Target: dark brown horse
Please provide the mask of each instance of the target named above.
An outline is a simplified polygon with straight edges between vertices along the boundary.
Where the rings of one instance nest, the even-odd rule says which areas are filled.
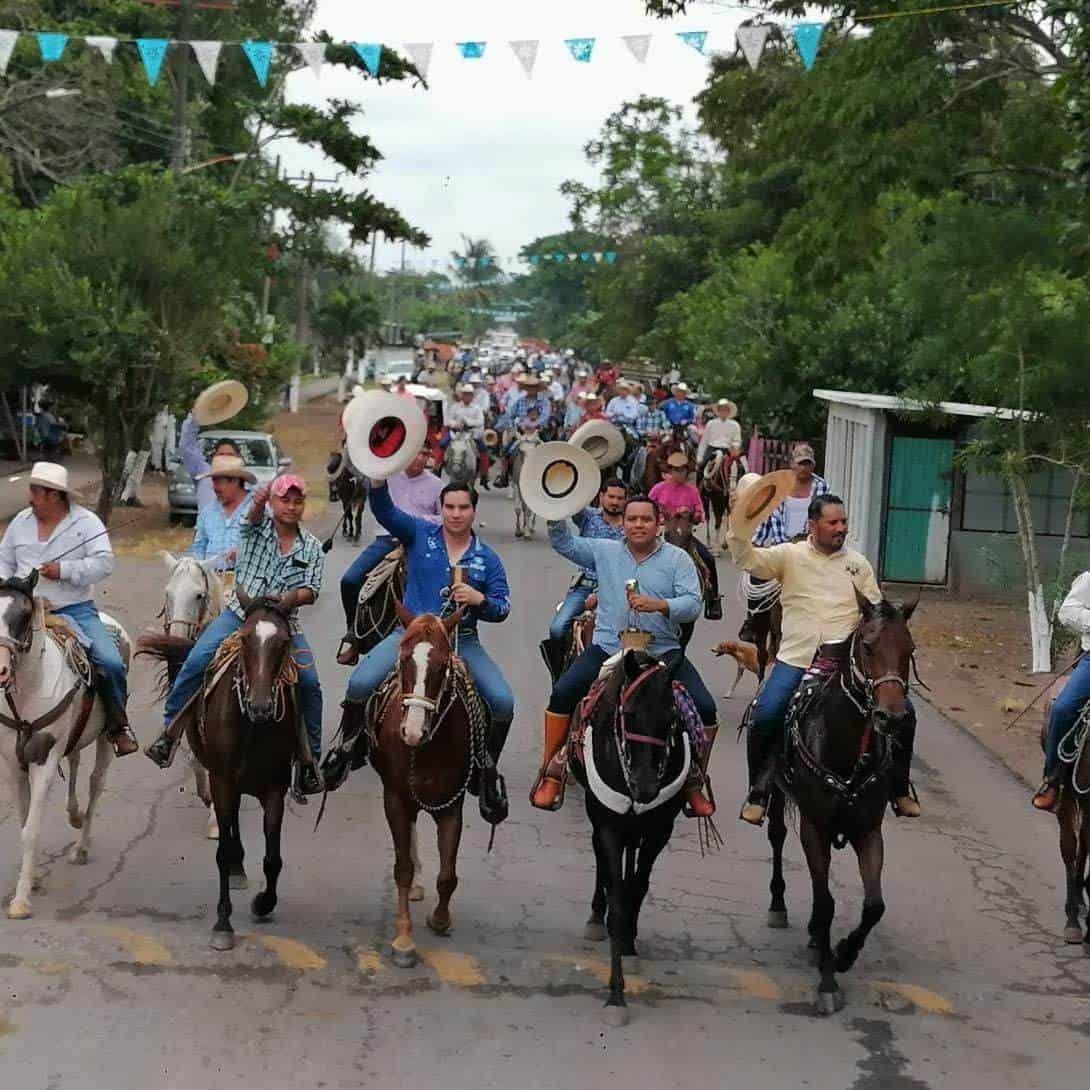
[[[784,795],[792,800],[799,812],[799,831],[813,886],[813,906],[809,923],[810,945],[820,969],[817,1013],[830,1014],[844,1006],[836,975],[851,970],[868,936],[885,912],[881,883],[884,850],[882,823],[889,796],[888,780],[897,740],[913,728],[913,714],[907,696],[914,645],[907,626],[916,603],[900,608],[885,600],[876,606],[859,595],[862,621],[849,640],[818,652],[824,670],[805,681],[789,721],[788,742],[770,799],[768,836],[774,853],[769,926],[787,926],[781,851],[786,834]],[[860,924],[832,949],[830,934],[836,906],[828,885],[832,848],[850,843],[855,851],[865,892]]]
[[[475,770],[479,770],[484,759],[487,726],[483,706],[450,640],[463,611],[442,620],[431,614],[413,615],[398,602],[398,616],[405,628],[395,672],[377,695],[366,728],[375,733],[370,757],[383,782],[385,812],[395,846],[394,876],[398,895],[396,935],[391,945],[392,958],[399,967],[411,967],[417,960],[410,909],[414,870],[412,847],[416,818],[423,809],[436,821],[440,863],[437,882],[438,904],[426,921],[434,933],[445,936],[451,928],[450,900],[457,886],[456,863],[462,828],[464,798]]]
[[[343,513],[342,517],[343,537],[354,543],[358,543],[361,537],[363,513],[367,496],[367,487],[365,479],[354,474],[349,466],[337,479],[335,483],[336,495],[342,506]]]
[[[724,516],[727,512],[740,477],[748,471],[746,456],[740,450],[736,452],[718,451],[705,465],[697,483],[704,509],[706,541],[710,548],[712,541],[711,533],[714,528],[716,542],[720,540]]]

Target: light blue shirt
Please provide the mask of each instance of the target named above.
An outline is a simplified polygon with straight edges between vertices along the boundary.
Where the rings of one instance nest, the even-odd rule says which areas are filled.
[[[240,545],[240,531],[242,520],[246,517],[252,502],[252,493],[249,493],[228,519],[221,504],[215,499],[200,510],[197,521],[194,541],[189,551],[191,555],[201,560],[217,559],[216,568],[222,571],[234,567],[234,561],[228,563],[222,558],[230,551],[238,552]]]
[[[206,476],[210,468],[208,461],[204,456],[199,434],[199,427],[193,414],[189,413],[183,421],[177,448],[180,460],[194,481],[198,512],[215,502],[215,495],[210,477]]]
[[[697,620],[701,607],[701,593],[698,573],[690,556],[683,549],[662,542],[644,561],[636,561],[626,542],[573,536],[567,521],[548,522],[548,532],[551,544],[558,553],[582,567],[595,570],[598,581],[598,602],[593,643],[611,655],[621,649],[620,632],[626,628],[638,628],[651,634],[650,653],[659,656],[680,647],[680,625]],[[669,614],[637,613],[628,609],[626,581],[637,580],[640,593],[666,600]]]
[[[634,424],[647,409],[632,395],[612,397],[606,408],[606,416],[615,423]]]

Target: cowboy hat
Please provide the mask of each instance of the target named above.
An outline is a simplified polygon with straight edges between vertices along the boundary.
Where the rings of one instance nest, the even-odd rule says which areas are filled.
[[[351,401],[344,414],[345,447],[352,464],[364,476],[382,481],[405,468],[415,457],[425,443],[427,427],[425,416],[416,401],[385,391],[370,391],[364,395]]]
[[[533,373],[529,373],[518,377],[517,383],[522,386],[541,385],[545,384],[543,378]]]
[[[683,382],[678,382],[671,385],[671,392],[680,390],[686,393],[691,392],[687,384]]]
[[[248,393],[245,386],[237,380],[226,380],[212,384],[196,398],[192,409],[192,413],[199,426],[210,426],[221,423],[235,416],[244,409],[248,401]]]
[[[47,461],[40,461],[33,464],[28,484],[35,485],[67,494],[69,499],[78,501],[81,497],[79,492],[70,486],[68,470],[65,466]]]
[[[728,419],[732,419],[737,416],[738,409],[736,404],[732,400],[725,398],[721,398],[716,401],[715,408],[725,407],[729,408]]]
[[[524,462],[518,484],[522,500],[531,511],[549,521],[557,521],[570,517],[587,506],[599,491],[601,476],[598,464],[586,449],[564,442],[549,442],[531,449]]]
[[[782,502],[788,497],[798,481],[793,470],[776,470],[747,483],[746,478],[757,476],[753,474],[746,474],[739,483],[729,518],[731,535],[749,539],[759,526],[765,522]]]
[[[666,460],[667,467],[672,468],[688,468],[690,464],[690,460],[688,455],[685,451],[676,450],[669,454]]]
[[[256,476],[246,466],[242,458],[235,455],[221,454],[213,456],[208,471],[199,475],[194,479],[199,480],[208,478],[225,477],[238,479],[252,484],[256,484]]]
[[[609,469],[622,458],[625,452],[625,440],[617,427],[605,420],[590,420],[578,427],[573,433],[569,441],[572,445],[583,448],[591,455],[601,470]],[[583,400],[591,400],[589,395]]]

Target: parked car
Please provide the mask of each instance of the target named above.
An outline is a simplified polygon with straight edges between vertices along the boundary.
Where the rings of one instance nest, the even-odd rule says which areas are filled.
[[[271,434],[247,431],[233,431],[229,429],[211,429],[200,433],[200,439],[206,459],[210,458],[211,452],[219,441],[229,438],[238,445],[244,462],[255,475],[259,486],[267,484],[292,464],[292,459],[281,452]],[[168,487],[169,519],[173,524],[182,521],[195,522],[197,511],[195,483],[182,463],[175,458],[168,469],[169,476]]]
[[[389,361],[380,361],[375,364],[374,378],[377,382],[388,378],[396,381],[402,378],[411,382],[417,366],[412,359]]]

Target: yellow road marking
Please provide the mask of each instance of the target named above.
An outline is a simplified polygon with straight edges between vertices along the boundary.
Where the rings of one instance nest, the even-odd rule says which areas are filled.
[[[174,959],[169,949],[155,937],[123,926],[103,926],[102,930],[116,940],[138,964],[160,966],[169,966],[174,964]]]
[[[948,1015],[954,1013],[953,1005],[947,998],[927,988],[917,985],[898,982],[881,981],[875,982],[874,987],[880,992],[892,992],[910,1001],[919,1009],[927,1013]]]
[[[284,966],[290,969],[302,971],[318,971],[325,968],[328,960],[308,946],[297,940],[281,936],[267,935],[250,935],[254,939],[273,953]]]
[[[61,961],[52,961],[41,959],[25,959],[22,964],[44,975],[60,975],[69,972],[72,968],[72,963]]]
[[[751,997],[764,1000],[777,1001],[783,999],[783,991],[766,973],[756,970],[737,969],[727,968],[727,972],[731,975],[740,990]]]
[[[418,951],[421,959],[433,969],[444,983],[465,987],[482,986],[485,982],[485,978],[477,960],[469,955],[433,948],[429,949],[423,948]]]
[[[356,947],[354,951],[358,968],[362,972],[373,974],[381,972],[384,967],[381,955],[374,951],[360,947]]]
[[[604,984],[608,984],[611,973],[609,962],[593,957],[570,955],[547,955],[544,960],[573,966],[577,971],[584,971],[589,973]],[[637,995],[647,990],[653,984],[642,976],[626,974],[624,979],[626,991],[630,994]]]

